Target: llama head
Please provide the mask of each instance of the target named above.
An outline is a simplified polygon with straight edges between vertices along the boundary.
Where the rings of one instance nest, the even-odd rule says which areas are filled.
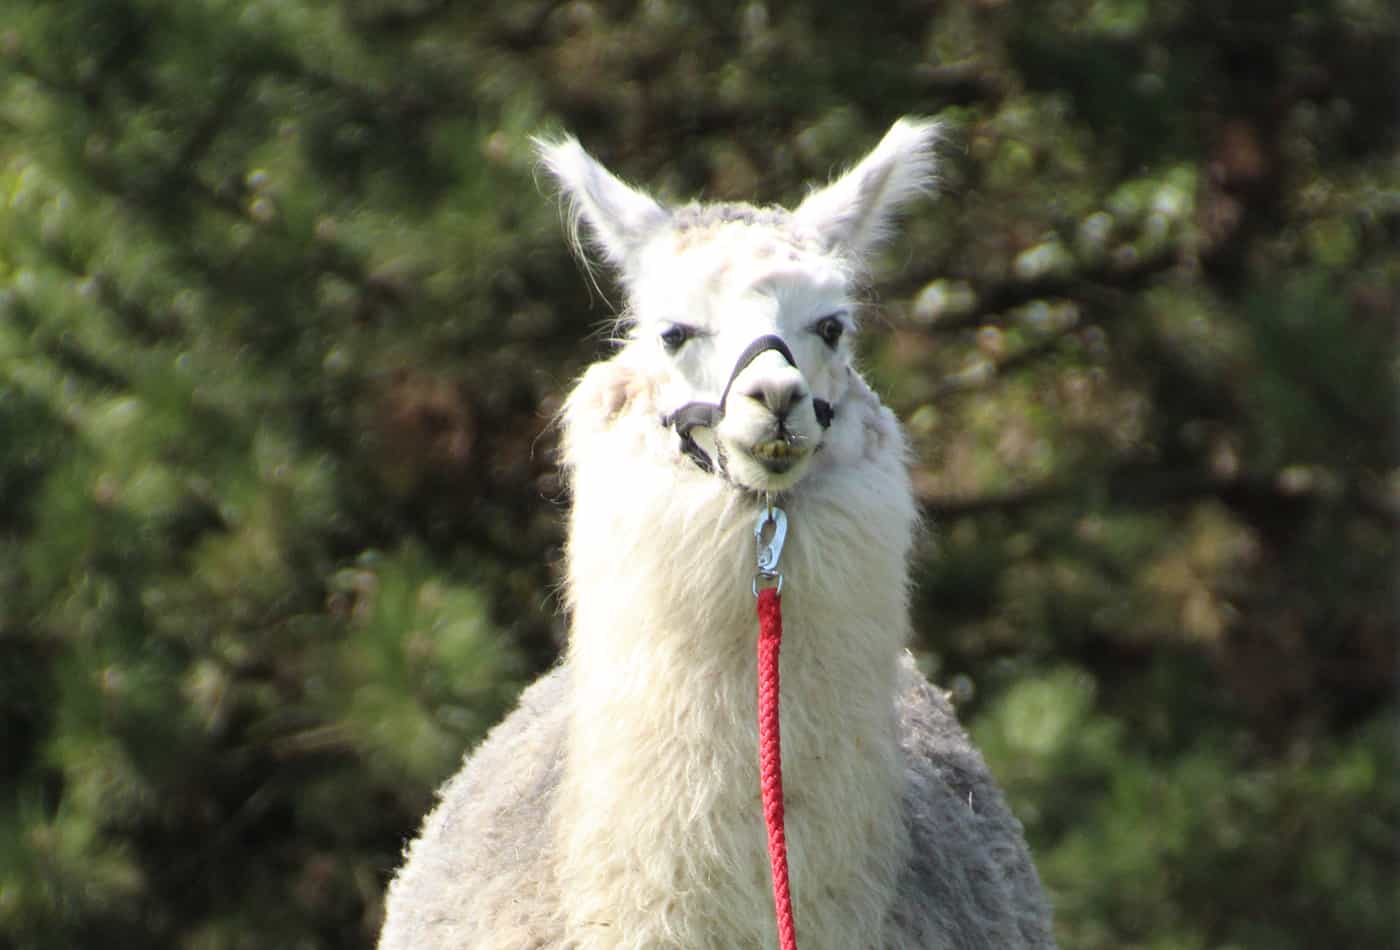
[[[701,462],[715,459],[733,484],[754,492],[782,492],[803,478],[851,384],[851,338],[856,325],[856,286],[871,251],[886,236],[895,211],[930,184],[937,125],[927,120],[900,119],[868,156],[829,185],[815,189],[794,210],[729,203],[695,203],[671,209],[614,176],[570,137],[536,143],[545,166],[561,186],[576,248],[582,253],[585,241],[617,271],[627,295],[623,361],[644,371],[661,417],[684,434],[675,447]],[[681,421],[696,406],[709,407],[693,430]]]

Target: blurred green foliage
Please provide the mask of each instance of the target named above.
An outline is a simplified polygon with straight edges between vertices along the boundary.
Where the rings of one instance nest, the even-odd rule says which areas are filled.
[[[568,127],[619,172],[669,195],[785,201],[863,151],[898,114],[941,114],[951,127],[940,199],[912,214],[868,307],[864,362],[914,437],[917,482],[933,528],[919,564],[920,658],[953,693],[1028,829],[1066,948],[1296,948],[1391,945],[1399,932],[1400,788],[1396,773],[1397,289],[1400,285],[1400,176],[1395,163],[1400,13],[1377,0],[1081,0],[778,4],[252,0],[0,0],[0,938],[0,947],[369,947],[385,882],[439,782],[556,651],[564,630],[554,590],[562,505],[548,422],[572,376],[602,352],[607,307],[568,258],[556,211],[533,177],[530,133]]]

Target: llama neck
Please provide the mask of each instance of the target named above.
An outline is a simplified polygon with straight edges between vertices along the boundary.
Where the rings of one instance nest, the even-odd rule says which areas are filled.
[[[599,445],[598,467],[576,466],[569,557],[569,582],[574,628],[568,654],[573,689],[569,749],[559,817],[568,915],[587,947],[586,934],[598,927],[599,942],[614,945],[618,931],[639,935],[637,945],[729,946],[771,943],[771,912],[757,774],[753,523],[757,507],[719,480],[673,464]],[[897,659],[906,633],[905,568],[912,514],[900,456],[894,464],[812,479],[812,486],[784,501],[791,522],[784,557],[783,748],[794,898],[800,918],[834,936],[832,946],[855,946],[878,929],[906,841],[900,806],[902,779],[893,708]]]

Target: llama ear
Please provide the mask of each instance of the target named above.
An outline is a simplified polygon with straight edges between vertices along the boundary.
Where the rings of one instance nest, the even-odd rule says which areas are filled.
[[[829,246],[859,261],[888,234],[891,220],[900,207],[929,188],[933,182],[935,159],[934,152],[940,126],[934,120],[902,118],[895,123],[871,153],[852,169],[830,184],[810,193],[794,212],[794,217],[802,224],[821,234]]]
[[[583,252],[579,222],[585,222],[595,245],[607,260],[627,277],[635,271],[636,258],[641,248],[669,219],[669,213],[650,196],[625,184],[585,151],[574,137],[566,136],[556,140],[536,138],[534,144],[544,166],[559,183],[568,214],[570,238],[576,249]]]

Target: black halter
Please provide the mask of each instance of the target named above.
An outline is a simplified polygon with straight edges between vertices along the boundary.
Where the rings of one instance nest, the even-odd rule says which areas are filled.
[[[716,441],[717,465],[693,438],[692,430],[697,427],[715,429],[724,417],[729,393],[735,379],[759,355],[769,350],[776,350],[792,367],[797,368],[796,361],[788,346],[779,336],[769,334],[755,339],[739,356],[722,393],[719,403],[690,402],[662,418],[662,426],[674,427],[681,441],[681,448],[703,472],[713,473],[717,470],[727,478],[725,457],[721,446]],[[813,408],[819,423],[824,429],[829,428],[834,418],[834,409],[828,401],[813,397]]]

